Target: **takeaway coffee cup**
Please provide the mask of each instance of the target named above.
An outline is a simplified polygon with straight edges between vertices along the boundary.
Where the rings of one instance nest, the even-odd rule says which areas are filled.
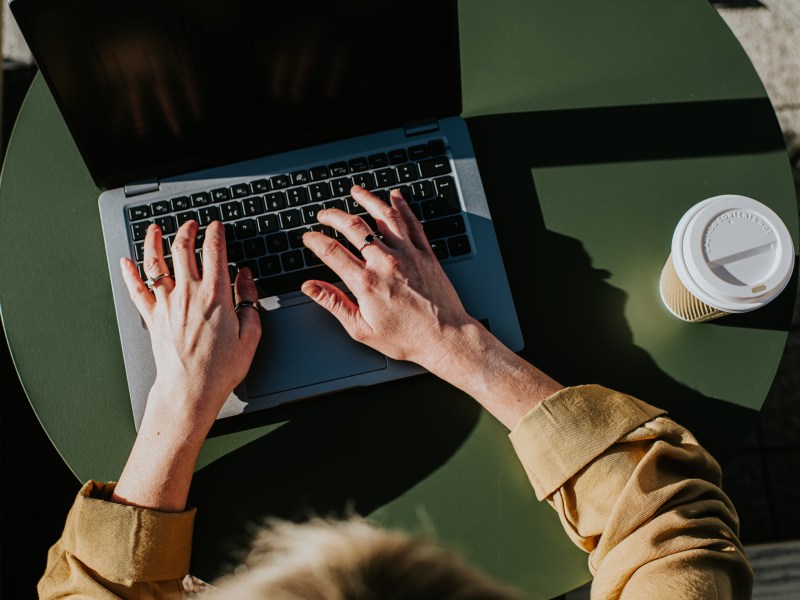
[[[753,199],[736,195],[724,195],[707,199],[693,206],[680,220],[673,236],[671,252],[661,273],[660,286],[661,297],[668,310],[678,318],[691,322],[708,321],[728,314],[748,312],[764,306],[778,295],[788,283],[794,266],[794,249],[789,232],[782,220],[768,207]]]

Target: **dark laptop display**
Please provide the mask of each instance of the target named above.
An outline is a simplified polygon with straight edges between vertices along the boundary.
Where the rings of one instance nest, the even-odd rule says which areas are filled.
[[[460,85],[455,0],[407,0],[389,3],[372,0],[320,1],[171,0],[13,0],[11,6],[96,183],[105,189],[144,179],[160,177],[399,126],[421,118],[437,118],[460,113]]]

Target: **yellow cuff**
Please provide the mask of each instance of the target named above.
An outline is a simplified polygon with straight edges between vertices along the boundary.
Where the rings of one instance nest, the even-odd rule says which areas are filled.
[[[544,400],[524,416],[509,435],[511,441],[539,500],[549,496],[625,434],[646,422],[666,412],[634,398],[597,385],[588,385],[563,389]]]
[[[183,578],[188,573],[195,509],[177,513],[164,512],[125,505],[108,501],[115,487],[114,483],[105,484],[90,481],[82,487],[68,516],[62,539],[65,549],[87,566],[105,578],[116,583],[151,582]]]

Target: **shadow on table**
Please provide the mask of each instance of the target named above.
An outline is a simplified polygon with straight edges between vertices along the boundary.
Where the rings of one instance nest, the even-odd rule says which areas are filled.
[[[480,416],[480,407],[455,388],[428,374],[392,383],[362,388],[265,412],[260,415],[248,415],[246,421],[252,427],[263,419],[288,421],[269,434],[231,453],[200,470],[194,477],[191,494],[203,500],[203,510],[197,516],[194,546],[204,550],[193,555],[192,573],[214,577],[247,543],[254,524],[264,516],[303,520],[310,515],[343,516],[351,511],[366,515],[401,495],[443,465],[470,435]],[[202,518],[205,511],[226,517],[207,522]]]
[[[476,117],[467,121],[517,307],[526,345],[523,356],[564,384],[598,383],[630,394],[668,410],[671,417],[692,431],[710,452],[723,461],[736,449],[731,440],[740,440],[754,423],[757,412],[705,395],[677,381],[660,369],[648,353],[633,343],[632,333],[623,315],[627,294],[606,282],[611,273],[593,267],[586,251],[578,240],[546,230],[532,172],[541,167],[607,163],[763,152],[784,148],[780,130],[768,99],[521,113]],[[738,317],[731,322],[698,326],[740,326],[787,330],[791,319],[792,294],[787,294],[771,310]],[[557,293],[537,293],[537,282],[544,281]],[[773,126],[765,126],[765,115],[772,117]]]

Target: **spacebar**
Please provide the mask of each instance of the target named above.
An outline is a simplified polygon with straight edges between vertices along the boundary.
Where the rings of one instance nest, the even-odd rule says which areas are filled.
[[[303,282],[308,280],[315,279],[333,283],[341,281],[341,278],[325,265],[277,275],[262,279],[256,281],[259,298],[263,298],[287,293],[299,291]]]

